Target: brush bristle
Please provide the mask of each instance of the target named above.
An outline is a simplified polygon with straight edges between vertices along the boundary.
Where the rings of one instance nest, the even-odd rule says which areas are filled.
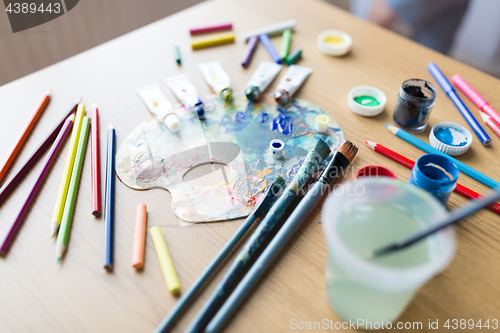
[[[342,144],[338,151],[339,152],[343,154],[349,161],[350,162],[352,162],[358,151],[358,149],[352,142],[348,141],[346,141],[346,142]]]
[[[278,175],[275,179],[273,183],[275,185],[280,187],[278,188],[282,188],[285,184],[286,180],[280,175]]]
[[[323,160],[330,154],[331,150],[328,145],[324,140],[320,139],[319,139],[314,149],[319,155]]]

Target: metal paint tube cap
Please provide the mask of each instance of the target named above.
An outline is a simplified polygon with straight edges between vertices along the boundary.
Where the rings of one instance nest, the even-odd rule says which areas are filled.
[[[362,116],[368,117],[372,117],[377,115],[381,113],[384,109],[387,100],[386,96],[380,89],[370,86],[358,86],[350,90],[347,101],[350,110],[355,113]]]
[[[434,126],[430,132],[429,139],[431,146],[451,156],[458,156],[466,153],[469,149],[473,140],[471,133],[464,127],[458,124],[450,122],[443,122]]]
[[[224,88],[220,93],[220,97],[225,101],[229,101],[231,100],[233,96],[233,92],[232,88],[228,87],[226,88]]]
[[[255,86],[251,86],[251,87],[246,88],[245,93],[246,96],[249,101],[255,101],[259,99],[261,94],[259,89]]]

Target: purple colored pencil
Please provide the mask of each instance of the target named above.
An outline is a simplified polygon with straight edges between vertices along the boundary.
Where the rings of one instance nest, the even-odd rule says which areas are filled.
[[[258,36],[252,36],[248,41],[241,63],[244,68],[247,68],[249,64],[257,45],[258,41]]]
[[[4,184],[0,190],[0,203],[10,194],[14,187],[18,184],[20,180],[30,169],[53,143],[61,129],[66,120],[70,115],[76,111],[79,101],[75,105],[59,122],[42,142],[34,151],[21,168],[15,172],[15,174]]]
[[[266,49],[273,60],[275,62],[278,64],[282,64],[282,59],[274,48],[268,35],[266,34],[261,34],[260,36],[259,34],[259,39]]]
[[[6,253],[13,238],[22,220],[30,205],[52,164],[58,152],[62,146],[72,127],[74,118],[72,114],[68,119],[66,119],[45,160],[25,198],[23,203],[10,223],[0,239],[0,254],[5,254]]]
[[[218,31],[227,30],[231,30],[232,28],[232,23],[228,23],[226,24],[222,24],[211,26],[206,27],[202,27],[190,29],[190,34],[193,35],[206,33]]]

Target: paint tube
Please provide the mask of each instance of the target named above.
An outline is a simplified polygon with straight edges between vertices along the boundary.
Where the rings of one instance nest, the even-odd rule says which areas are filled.
[[[205,79],[215,93],[216,92],[220,97],[220,98],[226,101],[230,101],[232,99],[233,91],[231,87],[231,81],[229,76],[224,70],[221,65],[220,61],[212,61],[198,64],[198,68],[202,73]]]
[[[196,112],[201,119],[205,118],[204,117],[204,107],[203,103],[199,97],[196,89],[192,83],[189,80],[188,76],[186,74],[182,74],[177,76],[166,78],[164,80],[167,85],[170,89],[184,106],[190,110]]]
[[[278,74],[283,66],[272,62],[262,61],[259,65],[257,69],[252,76],[245,90],[245,93],[249,101],[254,101],[259,100],[261,95]]]
[[[275,101],[279,104],[285,105],[289,101],[291,97],[298,89],[312,72],[312,69],[303,66],[295,65],[291,65],[283,77],[280,81],[274,94]]]
[[[179,119],[175,113],[172,103],[168,100],[161,90],[159,84],[148,86],[136,89],[137,94],[141,97],[144,102],[149,110],[153,115],[167,126],[171,131],[176,132],[180,129],[180,123]]]

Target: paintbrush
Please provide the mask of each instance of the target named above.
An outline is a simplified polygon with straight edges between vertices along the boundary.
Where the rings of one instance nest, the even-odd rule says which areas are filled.
[[[298,205],[248,272],[220,309],[206,328],[205,332],[210,333],[219,332],[236,311],[241,303],[270,266],[293,235],[298,229],[326,192],[330,184],[340,176],[342,172],[352,161],[358,152],[358,148],[354,146],[351,142],[347,141],[340,147],[326,167],[318,181],[314,183],[308,192]]]
[[[205,283],[230,252],[234,248],[251,226],[258,216],[267,211],[278,196],[278,194],[285,184],[285,180],[282,176],[278,175],[273,182],[264,193],[261,199],[252,212],[240,226],[210,263],[186,292],[181,297],[166,317],[162,321],[156,329],[156,332],[165,332],[170,330],[185,308],[189,305]]]
[[[244,269],[248,267],[249,263],[259,250],[266,239],[285,213],[286,210],[298,196],[299,192],[315,173],[323,161],[330,154],[330,149],[326,143],[320,139],[316,145],[316,147],[309,152],[297,173],[285,190],[281,196],[269,211],[254,233],[245,245],[231,265],[228,270],[188,327],[185,332],[201,332],[208,323],[232,288],[240,277]]]
[[[376,257],[384,255],[406,248],[419,241],[436,232],[453,224],[483,208],[500,199],[500,187],[498,187],[485,195],[484,198],[470,201],[469,203],[445,215],[442,219],[404,239],[403,239],[392,244],[381,248],[367,254],[368,258]]]

